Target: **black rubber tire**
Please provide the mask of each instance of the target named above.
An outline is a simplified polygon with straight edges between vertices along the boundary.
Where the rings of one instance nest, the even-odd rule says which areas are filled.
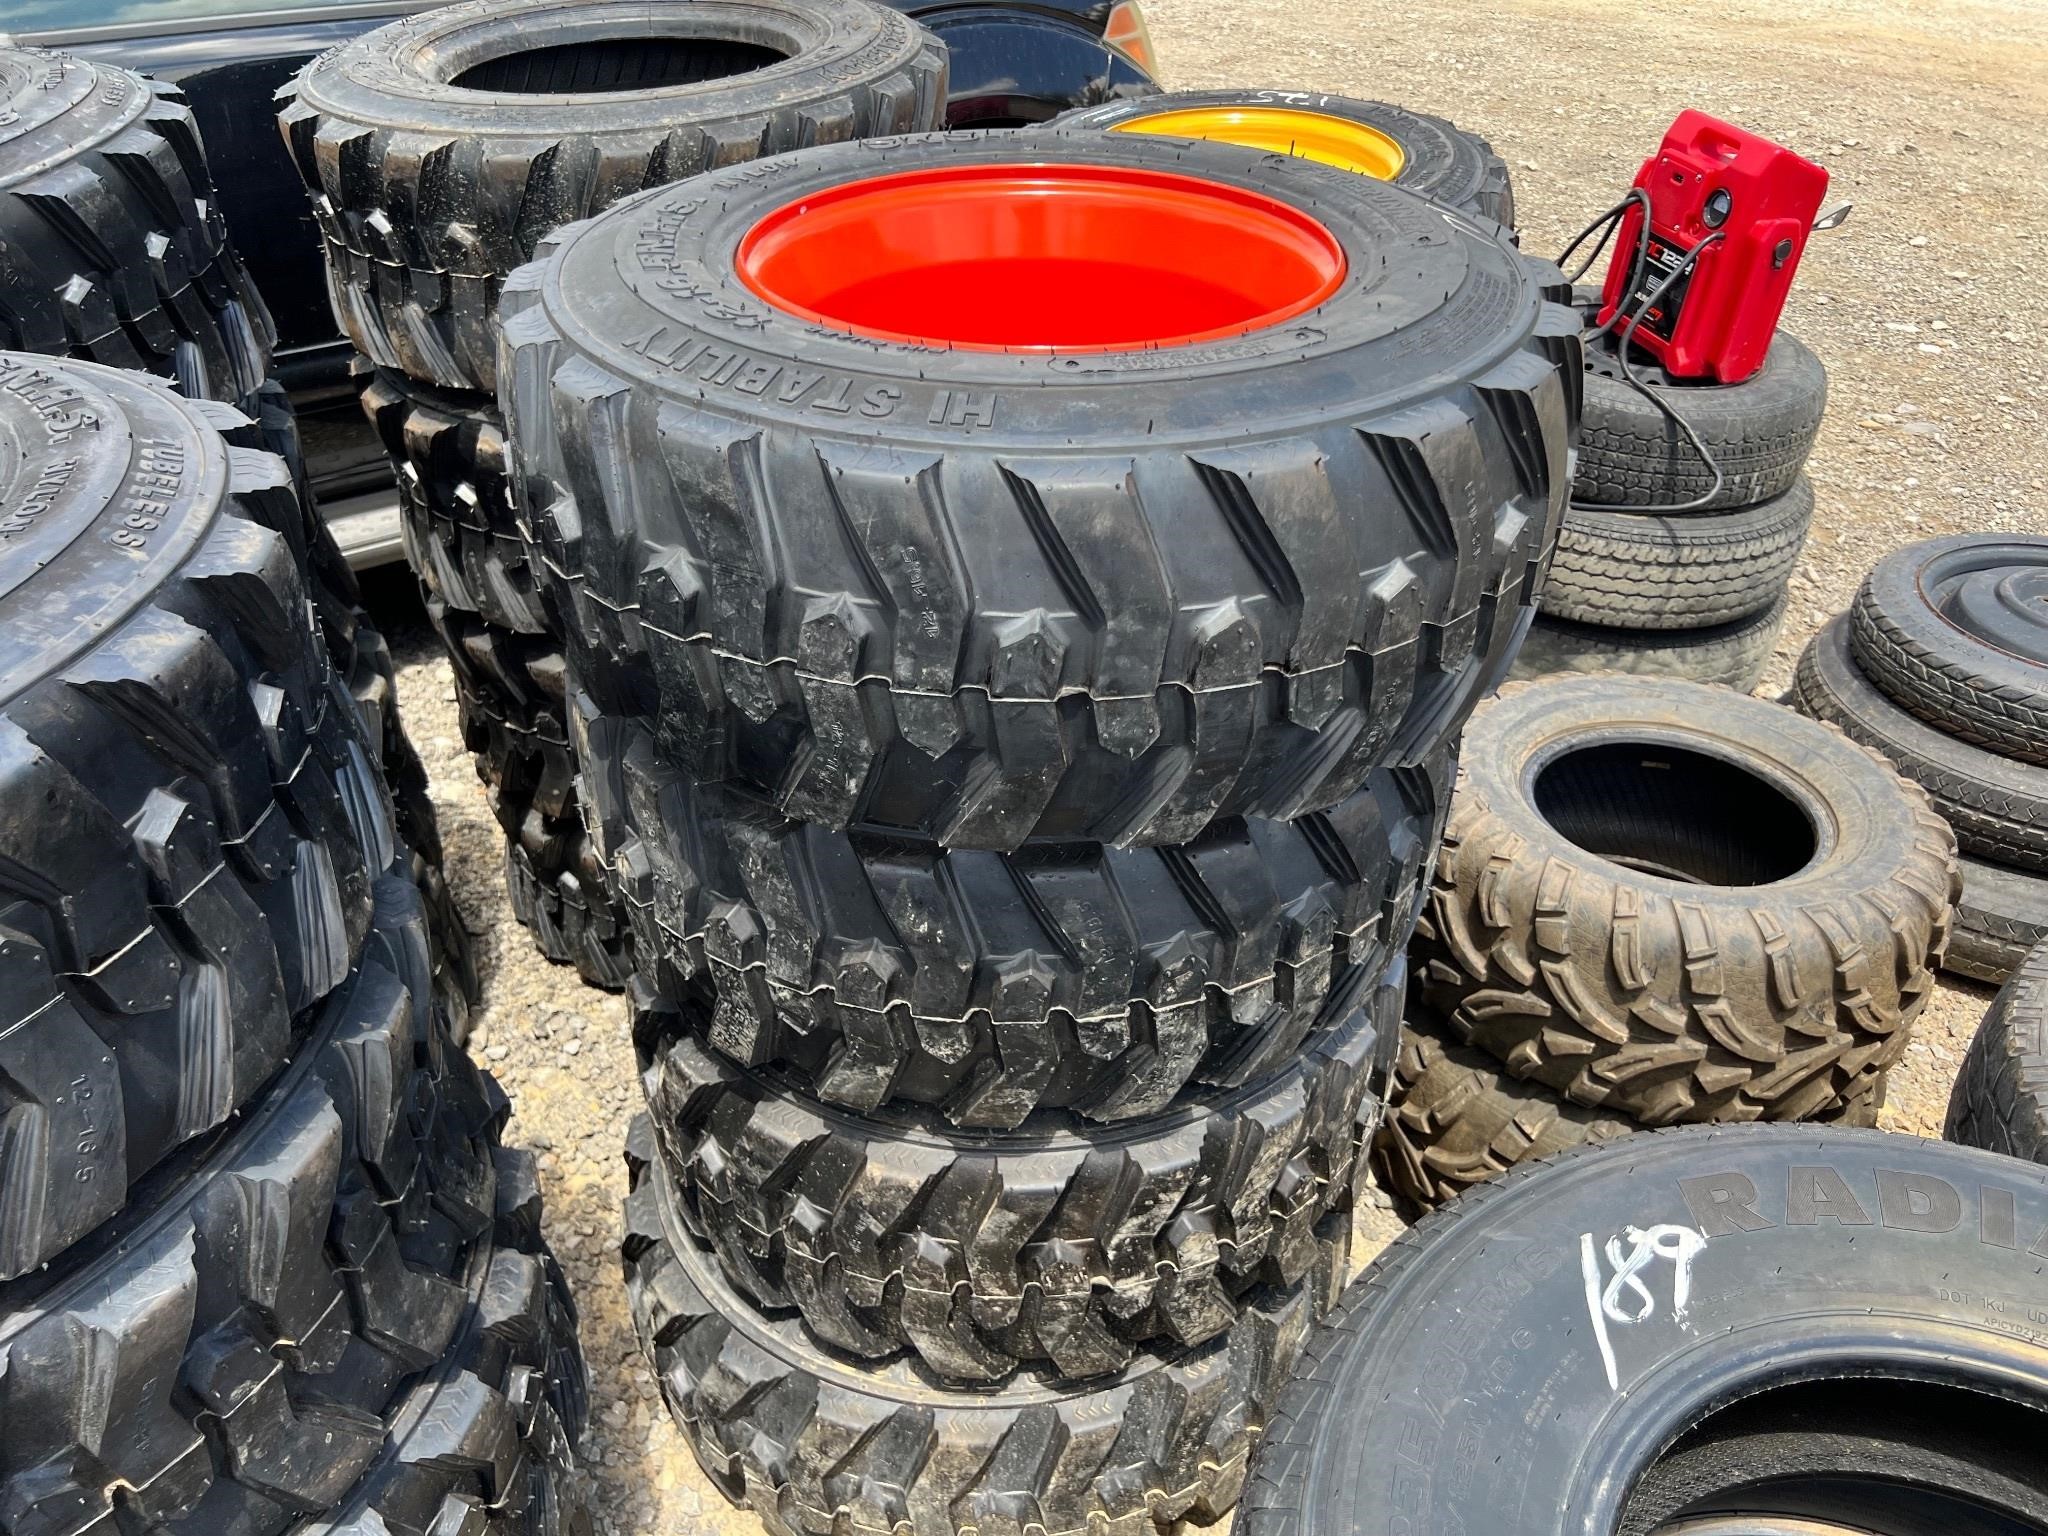
[[[905,1360],[851,1363],[815,1342],[793,1316],[762,1314],[727,1284],[714,1257],[693,1239],[666,1199],[666,1181],[652,1175],[652,1131],[643,1116],[628,1135],[627,1159],[632,1175],[623,1248],[628,1305],[666,1401],[711,1482],[758,1514],[770,1536],[836,1536],[845,1531],[917,1531],[920,1536],[1007,1533],[1083,1536],[1101,1531],[1166,1536],[1183,1518],[1207,1526],[1234,1506],[1269,1403],[1295,1363],[1316,1319],[1332,1305],[1348,1265],[1339,1223],[1318,1243],[1319,1263],[1299,1286],[1257,1296],[1231,1331],[1203,1345],[1141,1356],[1119,1375],[1077,1384],[1025,1375],[1000,1388],[947,1386]]]
[[[1748,507],[1786,494],[1797,480],[1811,451],[1825,410],[1828,376],[1818,357],[1786,332],[1778,331],[1760,372],[1744,383],[1730,386],[1676,383],[1647,357],[1633,361],[1633,372],[1683,416],[1723,470],[1725,478],[1708,509]],[[1620,378],[1618,353],[1609,337],[1587,346],[1583,431],[1571,495],[1574,502],[1592,505],[1674,506],[1690,504],[1710,491],[1713,477],[1687,438],[1649,401]]]
[[[1791,696],[1800,711],[1836,725],[1856,741],[1888,758],[1901,773],[1921,784],[1953,829],[1963,850],[1981,860],[2039,874],[2048,873],[2048,769],[2003,758],[1938,731],[1892,702],[1855,664],[1850,618],[1840,615],[1823,628],[1801,656]]]
[[[1148,1343],[1199,1344],[1229,1329],[1257,1287],[1294,1285],[1316,1261],[1318,1228],[1351,1210],[1381,1109],[1379,1074],[1398,1019],[1406,969],[1397,964],[1388,982],[1359,979],[1333,998],[1320,1029],[1288,1064],[1248,1088],[1195,1090],[1155,1117],[1106,1128],[1051,1114],[1009,1133],[962,1132],[909,1110],[850,1114],[795,1095],[788,1078],[738,1067],[704,1043],[702,1009],[635,1014],[646,1096],[677,1214],[696,1237],[714,1248],[730,1284],[762,1310],[798,1310],[816,1339],[854,1358],[883,1359],[908,1351],[932,1374],[956,1383],[998,1382],[1041,1362],[1073,1381],[1119,1372]]]
[[[1356,972],[1375,976],[1407,944],[1446,812],[1454,761],[1444,752],[1415,770],[1380,770],[1342,806],[1292,822],[1221,822],[1182,848],[1119,850],[1071,844],[998,854],[835,832],[790,820],[757,799],[665,769],[649,722],[587,714],[582,695],[571,716],[599,847],[632,922],[641,973],[670,1000],[716,991],[709,1041],[743,1066],[775,1065],[823,1101],[865,1111],[887,1102],[925,1104],[960,1127],[1012,1128],[1043,1107],[1109,1123],[1162,1112],[1189,1083],[1236,1087],[1276,1070],[1294,1055],[1330,994]]]
[[[1458,211],[1514,227],[1514,199],[1509,168],[1486,140],[1445,120],[1386,103],[1304,91],[1228,89],[1177,91],[1077,108],[1052,119],[1052,127],[1113,131],[1149,116],[1208,108],[1270,108],[1327,116],[1362,125],[1396,142],[1404,160],[1393,184]]]
[[[1858,665],[1896,703],[1946,733],[2006,758],[2048,767],[2048,537],[1976,534],[1922,542],[1892,553],[1867,574],[1851,611],[1851,639]]]
[[[522,509],[565,582],[559,608],[595,659],[578,674],[674,724],[664,745],[676,767],[705,782],[733,779],[762,790],[798,820],[914,833],[957,847],[1013,849],[1032,839],[1155,845],[1186,842],[1219,816],[1293,817],[1337,804],[1383,762],[1413,760],[1455,730],[1532,594],[1562,499],[1575,410],[1578,324],[1555,270],[1397,188],[1307,162],[1218,144],[1063,130],[826,147],[653,194],[557,234],[505,289],[507,419]],[[1309,209],[1351,253],[1351,281],[1305,319],[1221,343],[1060,357],[915,347],[842,335],[762,308],[733,272],[736,242],[768,210],[870,171],[1033,163],[1083,153],[1090,164],[1187,173]],[[663,223],[699,297],[652,309],[615,264],[649,220]],[[745,385],[684,372],[710,355],[755,363]]]
[[[1947,1140],[2048,1166],[2048,939],[2026,954],[1994,1001],[1964,1059],[1951,1098],[1944,1136]]]
[[[1815,506],[1812,485],[1802,474],[1788,493],[1754,506],[1727,511],[1670,516],[1612,513],[1581,506],[1567,507],[1540,601],[1541,611],[1552,620],[1643,631],[1695,630],[1738,623],[1781,603],[1805,542]]]
[[[356,348],[380,365],[447,388],[490,391],[496,387],[495,317],[499,284],[555,226],[586,217],[641,189],[809,145],[942,128],[948,79],[944,46],[909,16],[866,0],[470,0],[420,13],[357,36],[320,55],[280,92],[280,124],[312,201],[325,243],[331,301]],[[617,72],[626,64],[678,74],[654,79]],[[644,45],[653,37],[682,40],[674,54]],[[574,72],[555,95],[541,91],[563,68]],[[748,60],[766,51],[783,55],[758,67]],[[614,71],[608,81],[591,78],[590,65]]]
[[[1242,1536],[1443,1536],[1474,1531],[1572,1536],[1676,1536],[1684,1508],[1829,1515],[1861,1499],[1826,1530],[2038,1530],[2048,1523],[2048,1475],[2034,1451],[2047,1404],[2036,1337],[2012,1313],[2038,1304],[2048,1189],[2029,1166],[1975,1150],[1859,1130],[1748,1126],[1663,1132],[1564,1154],[1473,1190],[1400,1237],[1351,1291],[1309,1347],[1270,1419],[1234,1529]],[[1861,1516],[1877,1501],[1897,1513],[1917,1488],[1950,1494],[1949,1523]],[[1800,1509],[1794,1475],[1853,1474],[1830,1507]],[[1630,1285],[1618,1276],[1636,1245],[1656,1245]],[[1688,1252],[1682,1291],[1673,1254]],[[1966,1455],[1974,1475],[1952,1475]]]
[[[1954,935],[1942,966],[1945,970],[1998,987],[2012,978],[2031,949],[2048,939],[2048,878],[1965,857],[1962,863],[1964,891],[1958,903]]]
[[[345,979],[369,920],[371,880],[396,854],[390,808],[353,704],[306,619],[305,595],[289,546],[254,513],[282,481],[276,459],[228,447],[193,406],[141,375],[21,354],[0,355],[0,747],[0,824],[8,828],[0,940],[10,1027],[0,1031],[0,1279],[30,1271],[122,1206],[130,1186],[176,1146],[226,1121],[295,1048],[301,1016]]]
[[[1668,678],[1727,687],[1746,693],[1753,690],[1772,660],[1789,603],[1784,597],[1754,616],[1702,629],[1623,629],[1580,624],[1539,613],[1515,659],[1510,676],[1520,681],[1561,673],[1626,675],[1649,678]]]
[[[544,1536],[587,1536],[592,1527],[569,1480],[586,1399],[573,1305],[539,1234],[539,1188],[530,1158],[495,1146],[505,1098],[454,1046],[433,1010],[425,920],[416,891],[401,873],[382,879],[363,961],[321,1008],[304,1049],[240,1120],[159,1169],[129,1208],[49,1269],[0,1286],[0,1507],[14,1531],[113,1530],[126,1523],[175,1536],[488,1530]]]
[[[1870,1097],[1907,1044],[1947,943],[1960,876],[1952,837],[1921,791],[1836,731],[1768,702],[1684,682],[1584,678],[1512,686],[1474,716],[1431,897],[1412,956],[1429,1007],[1520,1077],[1542,1082],[1580,1103],[1656,1125],[1699,1120],[1810,1119]]]

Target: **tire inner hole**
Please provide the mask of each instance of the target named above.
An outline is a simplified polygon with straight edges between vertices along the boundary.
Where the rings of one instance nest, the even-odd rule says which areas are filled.
[[[555,95],[609,92],[694,84],[743,74],[781,62],[789,55],[773,48],[748,42],[702,37],[645,36],[607,38],[535,48],[486,59],[460,72],[449,83],[458,88],[507,94]]]
[[[1555,830],[1582,850],[1643,873],[1694,884],[1736,887],[1763,885],[1790,877],[1810,862],[1818,847],[1816,828],[1798,803],[1768,780],[1715,756],[1659,743],[1616,741],[1569,750],[1541,769],[1532,788],[1536,809]]]

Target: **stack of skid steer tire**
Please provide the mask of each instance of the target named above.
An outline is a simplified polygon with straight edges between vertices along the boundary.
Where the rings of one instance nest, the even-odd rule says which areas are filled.
[[[1828,378],[1817,356],[1780,330],[1758,375],[1733,386],[1673,380],[1639,349],[1632,356],[1633,373],[1688,421],[1724,473],[1721,486],[1704,508],[1663,513],[1655,509],[1687,507],[1713,491],[1713,474],[1678,428],[1622,376],[1614,335],[1588,336],[1583,437],[1573,486],[1537,621],[1514,669],[1518,679],[1554,672],[1615,672],[1673,677],[1751,690],[1769,663],[1786,610],[1787,590],[1811,525],[1815,494],[1803,470],[1824,414]],[[1579,291],[1590,324],[1598,298]]]
[[[497,1141],[506,1101],[457,1046],[434,983],[427,916],[366,721],[315,620],[285,465],[214,430],[232,408],[182,399],[149,375],[7,351],[0,363],[0,814],[8,838],[0,884],[0,1133],[0,1528],[19,1533],[143,1530],[174,1536],[382,1536],[386,1531],[590,1536],[570,1452],[585,1410],[574,1310],[540,1234],[535,1169]]]
[[[174,88],[117,68],[47,51],[0,47],[0,348],[85,360],[168,378],[189,398],[234,406],[207,419],[239,446],[282,456],[290,479],[266,489],[259,503],[298,561],[332,661],[353,694],[396,804],[400,837],[411,850],[415,876],[433,921],[436,974],[460,1027],[477,989],[467,933],[443,883],[439,834],[422,765],[400,726],[389,649],[360,607],[358,586],[306,492],[293,407],[269,372],[274,335],[269,314],[227,237],[192,114]]]
[[[945,51],[923,27],[871,0],[752,0],[739,12],[677,0],[475,0],[407,17],[328,51],[281,93],[281,128],[311,197],[321,231],[335,316],[359,351],[362,405],[378,429],[399,480],[406,548],[455,671],[463,729],[506,836],[506,870],[514,909],[549,959],[574,964],[591,983],[618,988],[631,972],[630,939],[623,913],[609,898],[583,823],[565,724],[561,641],[505,493],[503,426],[498,413],[495,320],[499,285],[550,230],[650,186],[811,144],[939,127],[945,107]]]
[[[1963,852],[1963,890],[1947,970],[1996,985],[2012,976],[2029,950],[2048,938],[2048,536],[1986,533],[1923,541],[1890,554],[1867,574],[1849,611],[1826,625],[1800,659],[1792,696],[1800,710],[1834,724],[1922,786],[1952,827]]]
[[[1837,730],[1733,690],[1668,679],[1584,678],[1514,683],[1475,714],[1429,902],[1410,955],[1415,986],[1375,1162],[1383,1183],[1414,1207],[1433,1207],[1520,1164],[1649,1128],[1696,1122],[1810,1121],[1874,1125],[1889,1068],[1904,1053],[1950,939],[1960,872],[1953,838],[1922,790]]]
[[[1403,956],[1446,808],[1459,726],[1512,659],[1564,496],[1577,410],[1579,324],[1555,269],[1520,256],[1508,231],[1358,175],[1220,144],[1058,129],[923,137],[813,149],[655,190],[555,233],[503,288],[500,386],[515,497],[566,625],[569,714],[593,837],[633,926],[635,1028],[648,1112],[631,1133],[626,1285],[645,1349],[709,1477],[781,1536],[854,1530],[1136,1532],[1217,1518],[1234,1503],[1274,1389],[1345,1278],[1350,1222],[1405,991]],[[871,179],[952,186],[1052,164],[1314,220],[1352,274],[1301,320],[1128,349],[950,347],[877,337],[764,300],[738,271],[748,233]]]

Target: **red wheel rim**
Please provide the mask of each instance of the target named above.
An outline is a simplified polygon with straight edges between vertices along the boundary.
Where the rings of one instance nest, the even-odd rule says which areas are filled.
[[[763,217],[740,242],[736,266],[745,285],[770,305],[820,325],[873,339],[990,352],[1095,352],[1169,347],[1232,337],[1284,322],[1324,302],[1344,279],[1345,254],[1322,223],[1270,197],[1184,175],[1108,166],[998,165],[945,168],[856,181],[791,203]]]

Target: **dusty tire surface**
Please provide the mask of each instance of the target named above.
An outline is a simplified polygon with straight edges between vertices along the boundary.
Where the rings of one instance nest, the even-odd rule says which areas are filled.
[[[1194,1090],[1157,1116],[1107,1128],[1048,1114],[1015,1131],[957,1132],[932,1117],[885,1111],[855,1116],[795,1095],[787,1078],[736,1067],[703,1043],[700,1017],[643,1013],[636,1019],[648,1105],[677,1216],[716,1253],[729,1283],[760,1309],[799,1311],[814,1336],[853,1357],[878,1360],[909,1351],[934,1375],[962,1384],[1005,1381],[1023,1365],[1047,1364],[1074,1381],[1121,1371],[1144,1345],[1198,1345],[1230,1329],[1258,1287],[1294,1285],[1319,1262],[1319,1233],[1333,1217],[1347,1222],[1380,1108],[1380,1081],[1406,978],[1398,966],[1391,984],[1349,986],[1292,1062],[1246,1088]]]
[[[1825,409],[1828,377],[1817,356],[1783,330],[1775,336],[1760,372],[1739,386],[1677,384],[1648,360],[1633,363],[1635,375],[1670,401],[1712,453],[1726,476],[1708,509],[1747,507],[1786,494],[1798,479],[1813,445]],[[1713,476],[1688,440],[1656,407],[1622,379],[1612,337],[1588,345],[1584,425],[1571,499],[1589,505],[1684,505],[1708,494]]]
[[[1380,763],[1412,761],[1462,719],[1532,593],[1562,498],[1578,383],[1576,323],[1555,270],[1525,260],[1506,237],[1369,178],[1228,146],[1058,130],[832,146],[659,191],[557,234],[505,288],[506,406],[518,501],[562,579],[575,642],[604,659],[578,671],[594,687],[609,673],[671,721],[671,760],[700,780],[748,783],[802,821],[916,833],[956,847],[1012,849],[1034,840],[1182,843],[1220,816],[1292,817],[1336,804]],[[1167,349],[1053,355],[932,349],[835,332],[760,303],[734,271],[738,243],[766,214],[860,174],[1032,164],[1079,141],[1090,163],[1147,175],[1196,173],[1209,185],[1313,211],[1352,273],[1307,320]],[[641,262],[684,274],[697,299],[629,287]],[[1438,343],[1427,378],[1397,354],[1421,334]]]
[[[1393,184],[1464,213],[1513,227],[1514,198],[1508,166],[1485,139],[1440,118],[1382,102],[1304,91],[1227,89],[1168,92],[1079,108],[1053,119],[1052,126],[1113,131],[1161,114],[1206,109],[1271,109],[1324,116],[1361,126],[1394,142],[1402,161]]]
[[[1567,679],[1511,687],[1475,716],[1466,736],[1462,774],[1414,957],[1424,997],[1464,1040],[1580,1103],[1657,1125],[1687,1120],[1810,1119],[1872,1096],[1907,1044],[1948,941],[1960,878],[1953,837],[1920,790],[1839,733],[1775,705],[1726,691],[1655,680]]]
[[[1859,665],[1895,702],[1940,730],[2003,757],[2048,767],[2048,537],[1965,535],[1912,545],[1880,561],[1865,578],[1851,612],[1852,645]]]
[[[1812,486],[1802,474],[1786,494],[1746,508],[1669,516],[1602,512],[1596,507],[1571,506],[1566,509],[1539,605],[1544,615],[1581,624],[1650,631],[1692,630],[1736,623],[1779,604],[1803,549],[1814,507]]]
[[[490,1513],[490,1530],[534,1536],[587,1536],[591,1526],[567,1480],[585,1401],[573,1306],[539,1234],[539,1190],[529,1157],[496,1147],[505,1099],[450,1041],[433,1005],[429,940],[417,892],[402,872],[383,878],[361,963],[321,1007],[304,1050],[239,1121],[161,1168],[137,1203],[50,1269],[0,1285],[0,1508],[22,1529],[85,1529],[135,1518],[174,1535],[460,1529]]]
[[[1235,1529],[1247,1536],[1369,1536],[1539,1529],[1574,1536],[1678,1530],[1689,1507],[1750,1512],[1756,1529],[1812,1529],[1760,1517],[1826,1514],[1826,1529],[1893,1529],[1909,1498],[1941,1498],[1948,1518],[2026,1531],[2048,1519],[2048,1477],[2030,1452],[2044,1407],[2041,1342],[1981,1299],[2037,1296],[2041,1259],[2026,1252],[2048,1228],[2048,1185],[2037,1167],[1970,1149],[1859,1130],[1746,1126],[1666,1131],[1565,1154],[1469,1192],[1399,1238],[1355,1285],[1304,1353],[1259,1448]],[[1499,1390],[1472,1391],[1468,1360],[1490,1361]],[[1448,1454],[1457,1444],[1491,1448],[1473,1460]]]
[[[775,1066],[824,1101],[864,1111],[889,1102],[927,1104],[961,1127],[1010,1128],[1044,1107],[1107,1123],[1160,1113],[1189,1085],[1237,1086],[1281,1069],[1313,1028],[1327,998],[1356,974],[1374,975],[1407,944],[1447,808],[1454,763],[1443,751],[1416,770],[1381,770],[1341,805],[1294,822],[1225,821],[1176,849],[1057,845],[1004,854],[838,832],[790,820],[762,801],[725,787],[699,785],[662,764],[657,730],[647,722],[585,713],[580,695],[572,719],[604,865],[631,918],[641,972],[672,1001],[716,990],[708,1040],[743,1066]]]
[[[1967,857],[1962,860],[1963,892],[1958,904],[1954,934],[1942,968],[1998,987],[2014,976],[2031,949],[2048,939],[2048,878]]]
[[[1938,811],[1949,821],[1963,850],[1981,860],[2037,874],[2048,873],[2048,769],[2008,759],[1945,734],[1894,703],[1856,665],[1851,616],[1838,616],[1822,629],[1801,656],[1791,694],[1800,711],[1836,725],[1856,741],[1888,758],[1900,772],[1926,789]]]
[[[311,197],[327,253],[330,299],[352,342],[377,364],[446,388],[491,391],[496,387],[495,311],[501,278],[531,257],[540,237],[644,188],[813,144],[941,128],[946,98],[946,53],[934,36],[904,14],[863,0],[652,0],[467,0],[377,27],[319,55],[280,94],[279,125]]]
[[[1995,999],[1963,1062],[1954,1090],[1944,1134],[1946,1140],[2048,1165],[2048,940],[2028,952]]]
[[[1627,629],[1581,624],[1539,613],[1513,663],[1510,677],[1521,681],[1557,673],[1618,674],[1649,678],[1667,678],[1728,687],[1746,693],[1753,689],[1770,663],[1789,603],[1782,597],[1759,613],[1724,624],[1697,629]]]
[[[937,1536],[1008,1529],[1074,1536],[1101,1530],[1170,1533],[1183,1518],[1209,1525],[1236,1503],[1265,1411],[1342,1282],[1347,1256],[1333,1232],[1314,1271],[1291,1289],[1261,1293],[1232,1330],[1199,1346],[1142,1355],[1118,1375],[1069,1386],[1025,1375],[999,1388],[948,1388],[905,1360],[852,1365],[815,1343],[791,1315],[762,1313],[727,1285],[714,1257],[690,1236],[653,1173],[652,1130],[643,1116],[628,1136],[627,1160],[633,1176],[623,1249],[629,1307],[666,1401],[712,1483],[759,1515],[771,1536],[832,1536],[843,1530],[911,1528]]]

